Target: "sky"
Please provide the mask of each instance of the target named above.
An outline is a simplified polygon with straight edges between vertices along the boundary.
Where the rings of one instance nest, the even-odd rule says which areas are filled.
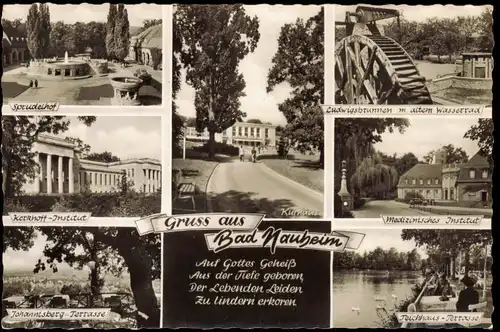
[[[47,237],[38,231],[35,231],[36,237],[34,240],[34,245],[27,251],[15,251],[9,248],[3,253],[4,268],[6,272],[15,272],[21,270],[25,270],[30,268],[34,268],[39,258],[45,261],[43,254],[44,248],[47,242]],[[72,269],[68,264],[63,262],[64,263],[58,263],[58,268],[61,272],[66,271]],[[75,253],[81,253],[84,248],[79,248],[75,249]]]
[[[476,16],[480,15],[486,6],[464,5],[466,6],[446,5],[419,5],[415,6],[407,5],[385,5],[376,7],[380,7],[399,10],[405,19],[412,21],[422,22],[429,18],[435,17],[444,18],[454,18],[458,16]],[[347,6],[335,5],[335,21],[345,21],[345,14],[347,11],[351,12],[355,12],[355,10],[358,5]],[[367,6],[373,6],[372,4]]]
[[[109,4],[104,4],[94,5],[85,3],[76,5],[65,4],[65,5],[49,4],[50,17],[52,22],[62,21],[68,24],[72,24],[78,22],[82,22],[86,23],[91,21],[106,22],[109,8]],[[143,21],[151,19],[162,19],[162,9],[160,5],[152,4],[138,4],[136,5],[125,5],[128,15],[130,26],[143,26]],[[20,18],[25,22],[29,9],[30,5],[21,5],[7,5],[3,6],[2,18],[12,20]]]
[[[157,116],[97,116],[95,121],[89,128],[75,117],[67,117],[71,121],[69,128],[66,132],[58,135],[61,137],[74,137],[79,138],[85,143],[91,146],[91,152],[99,153],[108,151],[121,159],[136,158],[151,158],[161,160],[161,119]]]
[[[362,230],[352,230],[353,232],[364,233],[365,236],[360,246],[357,251],[360,253],[372,251],[378,247],[380,247],[386,251],[392,247],[396,248],[400,252],[407,252],[417,248],[418,253],[421,255],[421,258],[426,258],[427,256],[424,250],[416,246],[413,240],[406,241],[401,239],[402,229],[368,229],[364,231]]]
[[[287,23],[293,23],[299,18],[306,20],[320,12],[320,6],[309,6],[295,5],[291,6],[275,5],[255,5],[253,6],[244,6],[247,14],[252,17],[256,15],[259,19],[260,40],[254,52],[247,55],[240,63],[239,68],[244,77],[246,84],[245,92],[247,97],[241,98],[241,110],[247,114],[247,120],[257,118],[264,122],[270,122],[275,125],[286,125],[286,119],[278,109],[279,104],[289,97],[292,88],[286,83],[276,86],[270,94],[266,93],[267,79],[268,72],[271,67],[271,61],[278,47],[278,39],[282,26]],[[196,114],[194,106],[195,90],[185,83],[185,71],[182,70],[182,84],[176,100],[180,115],[194,118]]]
[[[465,150],[470,159],[479,149],[477,142],[463,137],[470,127],[478,123],[478,119],[473,117],[451,118],[437,118],[414,117],[410,118],[410,125],[402,135],[397,130],[393,133],[386,132],[382,134],[382,142],[374,145],[375,149],[392,156],[395,152],[399,157],[406,153],[411,152],[420,160],[431,151],[438,149],[445,145],[452,144]]]

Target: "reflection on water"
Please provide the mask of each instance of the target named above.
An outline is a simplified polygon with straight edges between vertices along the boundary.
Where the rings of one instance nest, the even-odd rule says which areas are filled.
[[[385,299],[387,309],[392,309],[393,295],[397,296],[397,304],[411,295],[411,290],[414,284],[422,281],[421,271],[392,271],[388,272],[384,271],[333,271],[333,311],[334,327],[343,328],[375,328],[380,327],[381,322],[376,311],[377,303],[374,298]]]

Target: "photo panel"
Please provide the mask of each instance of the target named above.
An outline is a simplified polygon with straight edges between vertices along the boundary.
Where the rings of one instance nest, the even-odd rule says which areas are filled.
[[[4,209],[4,224],[11,225],[26,221],[36,221],[39,225],[69,221],[75,223],[90,223],[95,226],[108,225],[123,225],[126,219],[129,227],[134,227],[133,221],[146,215],[161,213],[162,180],[162,122],[159,116],[10,116],[2,116],[3,142],[2,146]]]
[[[461,6],[455,5],[361,5],[335,6],[335,44],[334,48],[335,66],[335,104],[440,105],[487,105],[491,107],[492,100],[493,36],[493,6],[489,5],[478,6],[472,5]]]
[[[242,219],[243,226],[216,227],[218,222],[239,219],[215,214],[208,214],[195,218],[181,216],[162,219],[163,228],[171,230],[164,234],[163,265],[163,328],[330,328],[331,251],[345,245],[345,236],[330,235],[331,223],[327,221],[313,220],[269,220],[248,216]],[[189,227],[189,223],[209,224],[205,229]]]
[[[140,236],[134,228],[122,227],[101,227],[89,226],[82,223],[76,226],[67,224],[36,227],[25,223],[4,228],[3,241],[4,245],[3,258],[2,329],[21,328],[60,328],[65,329],[80,328],[111,329],[156,328],[160,327],[161,305],[161,235],[155,234]]]
[[[424,328],[428,329],[441,328],[492,328],[493,296],[491,289],[493,279],[491,246],[493,241],[490,229],[434,229],[365,228],[350,230],[364,236],[358,249],[334,253],[332,270],[333,296],[332,312],[333,328]],[[348,230],[338,229],[339,234]]]
[[[324,164],[324,115],[320,107],[324,99],[324,10],[322,6],[242,5],[176,5],[173,9],[173,102],[172,135],[173,140],[172,159],[172,210],[174,214],[223,212],[232,213],[265,213],[267,218],[323,218],[325,209],[324,190],[325,177]],[[220,43],[221,37],[232,42]]]
[[[131,5],[105,3],[98,5],[85,3],[79,4],[63,4],[42,3],[40,4],[23,4],[4,5],[2,14],[3,42],[3,74],[2,79],[3,105],[9,104],[13,110],[54,111],[59,105],[68,106],[162,106],[163,62],[163,9],[161,5],[143,3]]]

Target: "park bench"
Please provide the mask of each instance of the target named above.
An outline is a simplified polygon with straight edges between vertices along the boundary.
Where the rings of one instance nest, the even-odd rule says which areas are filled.
[[[183,177],[183,170],[176,169],[173,173],[173,184],[176,189],[176,194],[173,203],[180,201],[184,201],[189,200],[192,204],[192,210],[196,212],[195,194],[196,196],[196,185],[192,182],[181,182]]]

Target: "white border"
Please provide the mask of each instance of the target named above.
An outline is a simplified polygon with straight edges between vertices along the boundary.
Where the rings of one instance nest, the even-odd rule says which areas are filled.
[[[331,92],[334,90],[334,59],[332,56],[332,46],[335,42],[335,31],[333,22],[335,18],[335,4],[324,5],[324,11],[325,15],[324,20],[325,24],[324,31],[324,66],[324,100],[325,104],[334,104],[334,93]],[[327,176],[327,174],[334,174],[334,121],[327,115],[325,115],[324,123],[325,129],[324,128],[325,135],[324,139],[325,143],[325,160],[324,164],[325,178],[324,185],[325,195],[324,193],[325,218],[332,219],[331,224],[331,231],[335,230],[333,220],[334,216],[333,212],[334,192],[334,176]],[[334,303],[333,278],[333,259],[334,253],[330,252],[330,276],[329,280],[330,292],[330,328],[334,328],[334,322],[333,307]]]

